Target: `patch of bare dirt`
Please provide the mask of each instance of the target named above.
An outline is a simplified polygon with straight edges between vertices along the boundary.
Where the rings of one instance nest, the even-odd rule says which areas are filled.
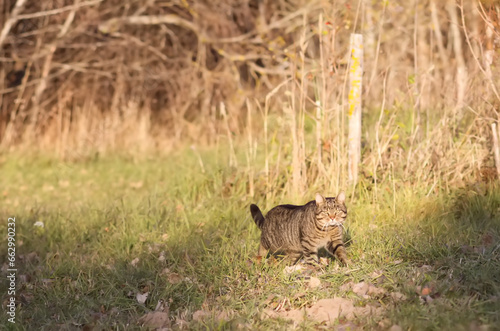
[[[336,297],[329,299],[321,299],[310,307],[300,309],[280,310],[266,309],[263,314],[262,318],[280,318],[290,320],[296,325],[298,325],[306,319],[321,323],[326,323],[328,326],[334,323],[340,318],[350,320],[360,316],[377,315],[381,313],[381,308],[368,305],[364,307],[355,307],[352,300]]]

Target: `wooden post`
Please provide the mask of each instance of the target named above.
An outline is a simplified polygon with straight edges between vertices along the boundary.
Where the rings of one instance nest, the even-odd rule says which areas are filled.
[[[361,159],[361,125],[362,101],[361,97],[362,89],[363,61],[363,36],[360,34],[351,34],[350,45],[351,52],[350,69],[350,75],[349,110],[348,114],[349,120],[348,147],[348,175],[349,181],[354,187],[357,183],[359,163]]]

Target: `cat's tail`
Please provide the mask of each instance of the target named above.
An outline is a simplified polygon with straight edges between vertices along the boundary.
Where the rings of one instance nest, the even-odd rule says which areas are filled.
[[[253,204],[250,205],[250,210],[253,218],[255,222],[259,229],[261,229],[264,222],[264,217],[261,211],[257,205]]]

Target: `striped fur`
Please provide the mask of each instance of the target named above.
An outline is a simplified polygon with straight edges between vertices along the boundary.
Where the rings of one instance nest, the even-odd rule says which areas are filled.
[[[268,252],[275,253],[284,253],[295,263],[303,256],[306,263],[318,263],[317,253],[319,248],[324,247],[332,256],[336,256],[343,265],[347,264],[347,258],[342,236],[342,226],[347,216],[347,210],[345,204],[345,193],[341,191],[336,198],[325,198],[318,193],[315,199],[302,206],[288,205],[279,205],[270,210],[265,217],[257,206],[252,204],[250,208],[253,219],[262,232],[258,255],[265,256]]]

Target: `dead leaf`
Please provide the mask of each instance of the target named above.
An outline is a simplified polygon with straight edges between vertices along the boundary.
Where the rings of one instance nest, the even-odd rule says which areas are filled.
[[[155,312],[151,312],[141,317],[138,321],[141,326],[143,326],[154,329],[165,328],[171,327],[170,326],[170,322],[168,313],[164,312],[156,311]]]
[[[136,267],[138,263],[140,260],[139,258],[136,258],[134,259],[129,263],[134,267]]]
[[[200,321],[209,316],[209,312],[208,314],[207,312],[202,310],[199,310],[193,313],[193,320],[196,321]]]
[[[425,296],[429,295],[432,291],[430,287],[426,286],[421,290],[421,295],[424,296]]]
[[[170,273],[168,276],[168,282],[172,284],[177,284],[181,282],[182,281],[182,277],[179,274],[175,273]]]
[[[396,324],[394,325],[392,325],[389,329],[389,331],[403,331],[402,327]]]
[[[146,300],[147,300],[149,293],[150,292],[143,293],[139,293],[139,291],[136,295],[136,300],[137,300],[139,304],[145,304]]]
[[[158,260],[160,262],[164,262],[166,261],[165,252],[166,251],[161,251],[159,255]]]

